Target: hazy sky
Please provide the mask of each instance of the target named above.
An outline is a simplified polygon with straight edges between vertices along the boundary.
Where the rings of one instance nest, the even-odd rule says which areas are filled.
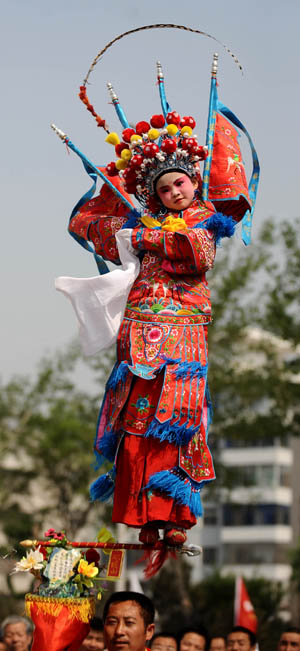
[[[268,217],[292,219],[298,215],[299,161],[299,132],[293,128],[299,109],[299,40],[300,0],[217,0],[206,2],[199,0],[109,0],[7,0],[2,5],[1,17],[2,117],[2,223],[1,269],[2,290],[1,377],[4,382],[17,373],[32,373],[41,355],[63,347],[78,330],[70,304],[54,287],[54,278],[59,275],[86,276],[98,275],[92,256],[73,241],[66,231],[69,215],[74,205],[91,184],[79,160],[73,153],[68,154],[65,147],[48,127],[54,121],[96,164],[105,164],[114,158],[112,147],[104,142],[104,135],[77,97],[78,90],[93,58],[104,45],[118,34],[138,26],[159,22],[183,24],[209,32],[232,49],[244,66],[243,76],[225,51],[209,39],[173,30],[150,31],[124,39],[105,54],[92,75],[89,96],[97,111],[105,116],[111,128],[120,131],[113,109],[109,104],[105,85],[108,80],[114,84],[130,121],[148,120],[152,114],[160,112],[155,76],[155,61],[160,58],[164,68],[168,98],[172,108],[196,118],[198,139],[204,142],[209,91],[211,58],[214,51],[219,51],[219,96],[239,117],[251,133],[259,155],[262,173],[256,209],[253,243],[259,224]]]

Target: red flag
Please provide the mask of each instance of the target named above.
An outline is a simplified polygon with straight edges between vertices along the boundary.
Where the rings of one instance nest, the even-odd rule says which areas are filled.
[[[253,606],[251,602],[244,582],[242,577],[236,577],[235,592],[234,615],[234,625],[242,626],[247,628],[256,634],[258,624],[257,619]]]

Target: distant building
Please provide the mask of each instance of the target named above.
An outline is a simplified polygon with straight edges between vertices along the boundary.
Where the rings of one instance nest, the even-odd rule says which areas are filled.
[[[292,446],[284,445],[279,441],[274,440],[272,445],[265,446],[262,442],[257,442],[257,446],[245,448],[224,445],[220,455],[222,463],[236,475],[235,489],[230,490],[222,489],[220,503],[207,502],[205,506],[204,524],[195,541],[196,529],[192,542],[203,545],[203,567],[197,571],[196,581],[216,567],[224,574],[241,574],[246,577],[260,576],[285,583],[290,577],[290,566],[287,552],[294,542],[293,522],[299,522],[299,503],[298,515],[294,512],[298,498],[293,505],[293,493],[297,485],[298,495],[300,495],[300,473],[294,463],[295,454]],[[294,476],[298,473],[298,483]]]
[[[296,439],[283,440],[275,438],[271,440],[258,440],[246,447],[244,442],[232,441],[219,441],[219,460],[230,473],[233,479],[231,490],[220,487],[215,491],[203,490],[203,497],[205,501],[204,518],[201,529],[195,528],[189,535],[190,541],[203,546],[202,564],[195,565],[193,559],[193,577],[196,582],[216,568],[223,574],[241,574],[247,578],[260,576],[274,581],[287,582],[292,574],[287,551],[297,543],[300,533],[300,441]],[[300,377],[295,371],[295,354],[291,358],[291,347],[289,343],[261,330],[248,328],[246,332],[247,343],[269,343],[280,359],[287,362],[295,384],[300,383]],[[264,354],[255,352],[255,346],[241,356],[241,361],[237,363],[242,367],[263,366],[265,359]],[[300,359],[298,348],[296,358]]]

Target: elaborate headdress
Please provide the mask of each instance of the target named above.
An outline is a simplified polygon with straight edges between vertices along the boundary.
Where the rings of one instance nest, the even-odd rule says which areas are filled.
[[[155,192],[155,185],[160,176],[170,171],[182,171],[193,178],[199,171],[198,162],[207,157],[207,148],[198,145],[197,136],[192,133],[196,123],[193,117],[189,116],[180,117],[176,111],[170,111],[165,114],[152,115],[150,122],[141,121],[136,124],[135,129],[128,126],[122,131],[122,142],[116,132],[107,134],[106,141],[115,145],[117,160],[106,165],[106,172],[109,177],[120,175],[123,179],[125,190],[129,193],[135,194],[140,204],[149,207],[149,201]],[[107,85],[114,105],[120,109],[119,101],[111,84]],[[163,75],[161,65],[158,61],[157,66],[157,74],[159,83],[163,83]]]
[[[107,134],[106,140],[114,146],[117,158],[105,167],[97,167],[81,153],[65,134],[53,125],[54,129],[62,140],[81,157],[86,170],[93,179],[94,183],[93,189],[77,204],[76,209],[94,193],[96,176],[100,177],[130,211],[133,207],[127,192],[135,195],[141,205],[150,209],[156,182],[161,175],[171,170],[185,171],[191,178],[199,172],[199,161],[204,159],[203,179],[201,195],[203,200],[211,200],[222,213],[233,217],[235,221],[243,220],[242,237],[246,245],[250,242],[251,224],[254,208],[259,177],[259,163],[253,143],[248,132],[232,111],[222,104],[218,99],[216,75],[218,55],[214,55],[212,70],[208,122],[205,146],[200,146],[194,133],[195,121],[191,116],[180,117],[177,112],[171,110],[165,96],[164,79],[160,63],[157,64],[157,76],[162,110],[161,114],[152,116],[148,122],[140,120],[133,129],[128,121],[112,85],[108,83],[108,88],[112,102],[123,128],[121,140],[116,132],[111,132],[105,119],[98,115],[88,98],[86,88],[90,74],[104,54],[114,43],[131,34],[149,29],[174,28],[206,36],[219,43],[217,39],[206,32],[180,25],[166,24],[158,24],[140,27],[121,34],[108,43],[95,57],[81,86],[79,96],[96,120],[98,126],[103,128]],[[249,184],[246,178],[238,140],[238,130],[243,131],[247,137],[252,151],[253,169]],[[240,68],[239,62],[231,50],[222,44]]]

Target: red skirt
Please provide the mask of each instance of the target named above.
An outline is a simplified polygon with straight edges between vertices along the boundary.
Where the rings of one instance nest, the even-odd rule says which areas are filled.
[[[162,465],[165,470],[171,469],[178,464],[178,449],[173,445],[167,442],[152,438],[146,438],[125,433],[120,446],[117,459],[117,468],[112,519],[113,522],[121,522],[134,527],[140,527],[147,523],[160,523],[163,527],[166,522],[188,529],[196,524],[196,519],[188,507],[174,502],[173,498],[145,488],[152,474],[161,471]]]

